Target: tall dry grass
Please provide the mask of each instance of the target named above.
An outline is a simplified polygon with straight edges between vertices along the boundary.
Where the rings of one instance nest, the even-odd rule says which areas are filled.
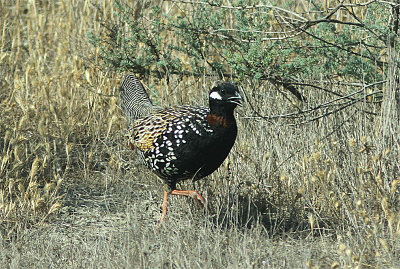
[[[1,186],[0,194],[1,200],[1,224],[7,234],[11,235],[20,225],[27,226],[43,222],[61,207],[60,198],[58,191],[63,181],[71,172],[75,173],[79,166],[84,166],[91,156],[91,152],[82,152],[85,147],[110,135],[110,130],[118,125],[115,101],[113,97],[116,80],[96,67],[96,59],[87,60],[95,50],[87,45],[85,38],[87,30],[98,26],[95,22],[97,14],[90,1],[7,1],[1,3],[1,82],[2,86],[0,91],[1,105],[0,131],[1,135],[1,164],[0,168]],[[104,7],[111,5],[104,1]]]

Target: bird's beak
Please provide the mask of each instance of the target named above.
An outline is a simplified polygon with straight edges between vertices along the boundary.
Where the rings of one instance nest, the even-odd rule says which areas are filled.
[[[238,105],[238,106],[242,106],[243,99],[242,97],[238,92],[237,95],[232,97],[229,97],[227,100],[231,103]]]

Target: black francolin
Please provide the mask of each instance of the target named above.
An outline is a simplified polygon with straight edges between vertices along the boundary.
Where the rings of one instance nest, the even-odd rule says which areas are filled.
[[[121,107],[127,117],[129,141],[132,149],[138,149],[146,165],[163,180],[165,185],[161,221],[162,223],[166,217],[168,195],[180,195],[192,197],[203,208],[206,204],[205,200],[196,190],[176,190],[176,183],[188,179],[197,180],[207,176],[217,169],[226,158],[234,144],[237,134],[237,127],[233,112],[236,106],[241,104],[243,100],[236,86],[230,83],[221,83],[210,91],[209,98],[209,108],[198,106],[178,106],[166,108],[160,108],[153,105],[141,83],[134,75],[127,75],[120,89]]]

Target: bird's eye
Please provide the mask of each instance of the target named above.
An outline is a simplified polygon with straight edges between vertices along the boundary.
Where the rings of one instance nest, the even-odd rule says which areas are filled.
[[[219,92],[221,92],[221,94],[225,94],[226,93],[225,89],[223,89]]]

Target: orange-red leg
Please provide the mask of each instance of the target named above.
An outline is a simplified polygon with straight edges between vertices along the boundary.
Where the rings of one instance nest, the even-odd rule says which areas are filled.
[[[179,195],[193,198],[202,209],[204,209],[206,206],[206,202],[203,196],[200,195],[197,191],[193,190],[173,190],[171,193],[171,195]]]
[[[202,209],[207,208],[207,205],[205,200],[203,196],[200,195],[197,191],[193,190],[173,190],[169,193],[166,191],[164,191],[164,198],[161,208],[162,206],[162,213],[160,221],[161,225],[165,220],[167,212],[167,206],[168,196],[169,194],[173,195],[177,195],[189,197],[193,198],[196,202]]]
[[[160,224],[162,224],[165,220],[167,212],[167,206],[168,196],[168,192],[166,191],[164,191],[164,198],[163,202],[161,206],[162,210],[162,216],[161,214]]]

